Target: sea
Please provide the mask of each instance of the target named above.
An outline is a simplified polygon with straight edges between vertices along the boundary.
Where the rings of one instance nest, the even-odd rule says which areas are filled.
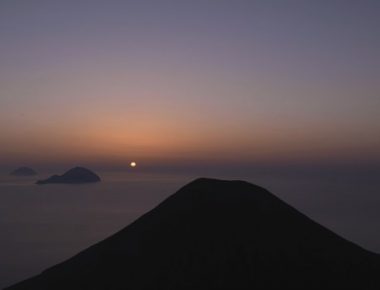
[[[60,184],[35,185],[36,179],[47,177],[50,173],[43,173],[36,177],[13,177],[5,173],[0,174],[0,289],[35,275],[47,268],[71,257],[86,248],[104,239],[123,228],[157,205],[187,183],[200,176],[189,173],[150,173],[123,171],[96,172],[102,177],[102,182],[91,184],[70,185]],[[237,176],[233,174],[208,176],[213,178],[234,179],[242,179],[264,187],[289,204],[336,233],[368,250],[380,253],[380,178],[359,178],[347,174],[323,175],[318,174],[302,175],[284,175],[267,172],[263,174],[252,173]]]

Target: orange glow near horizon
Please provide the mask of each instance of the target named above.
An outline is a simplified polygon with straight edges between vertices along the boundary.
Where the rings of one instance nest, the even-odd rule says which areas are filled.
[[[315,126],[306,131],[287,127],[274,121],[267,123],[265,127],[257,125],[244,126],[244,124],[231,124],[221,119],[206,121],[199,120],[192,122],[183,118],[158,115],[151,112],[151,117],[136,117],[124,119],[122,115],[102,116],[95,115],[85,120],[77,120],[73,123],[58,124],[51,128],[28,131],[30,135],[12,136],[5,142],[0,150],[0,154],[11,160],[34,160],[38,162],[86,161],[94,161],[119,164],[127,161],[133,156],[147,164],[165,160],[169,162],[179,162],[191,160],[201,160],[213,162],[237,162],[241,161],[250,162],[265,162],[297,160],[313,160],[337,158],[358,158],[358,152],[365,151],[375,156],[377,150],[376,146],[354,140],[348,141],[342,147],[342,140],[349,140],[349,136],[342,130],[338,131],[333,128],[319,127]]]

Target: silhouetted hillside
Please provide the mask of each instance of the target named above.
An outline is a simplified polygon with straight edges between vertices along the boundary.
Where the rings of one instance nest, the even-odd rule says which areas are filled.
[[[87,249],[70,259],[45,271],[40,275],[9,288],[9,290],[58,290],[175,289],[280,289],[380,289],[380,267],[379,256],[369,252],[347,241],[308,218],[283,202],[263,188],[241,181],[225,181],[206,179],[198,179],[185,186],[154,209],[111,237]]]
[[[32,176],[37,175],[37,172],[31,168],[27,167],[20,167],[11,172],[10,175],[17,176]]]
[[[98,182],[101,180],[100,177],[93,172],[85,168],[81,167],[76,167],[71,169],[62,175],[54,175],[44,180],[40,180],[35,183],[39,184],[58,183],[83,183]]]

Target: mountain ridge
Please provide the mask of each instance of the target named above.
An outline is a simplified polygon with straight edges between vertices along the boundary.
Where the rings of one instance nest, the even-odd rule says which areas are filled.
[[[263,188],[243,181],[228,181],[200,178],[186,185],[163,201],[156,207],[117,233],[81,252],[72,258],[45,271],[41,274],[7,289],[11,290],[80,289],[220,289],[282,289],[287,286],[296,289],[320,289],[328,287],[351,289],[378,289],[380,282],[376,275],[380,269],[380,257],[340,237],[324,227],[316,223]]]

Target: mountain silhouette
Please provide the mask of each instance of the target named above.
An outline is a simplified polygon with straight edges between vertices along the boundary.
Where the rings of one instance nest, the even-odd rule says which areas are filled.
[[[242,181],[226,181],[201,178],[191,182],[150,211],[122,230],[101,242],[94,245],[68,260],[49,269],[37,276],[8,288],[6,290],[69,290],[174,289],[281,289],[380,289],[380,257],[342,238],[308,218],[261,187]]]
[[[29,167],[19,167],[10,173],[10,175],[17,176],[32,176],[37,175],[37,172],[31,168]]]
[[[48,178],[49,179],[41,180],[37,181],[36,184],[62,183],[74,184],[79,183],[86,183],[97,182],[101,181],[100,177],[93,172],[88,169],[81,167],[76,167],[71,169],[62,175],[54,175]]]

